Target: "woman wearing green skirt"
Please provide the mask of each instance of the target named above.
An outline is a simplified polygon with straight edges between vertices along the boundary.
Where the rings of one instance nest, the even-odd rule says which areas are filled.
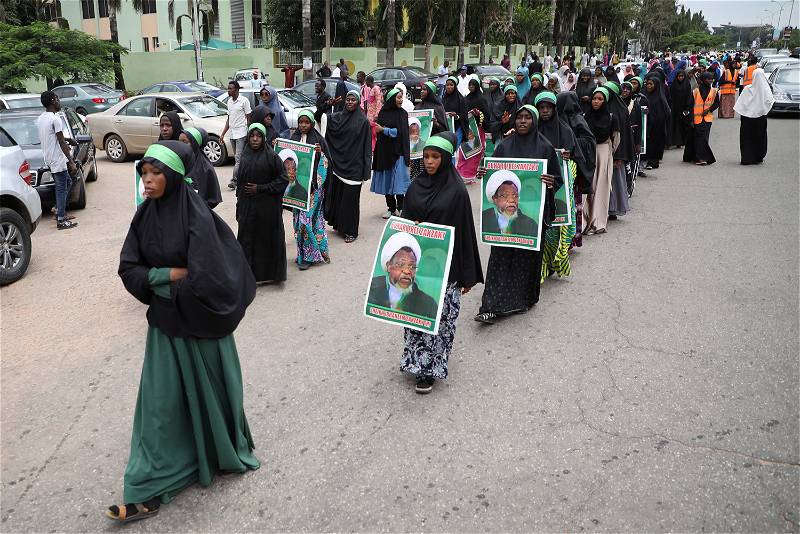
[[[146,198],[133,217],[121,254],[119,274],[127,290],[148,307],[147,316],[149,325],[142,373],[134,417],[130,456],[124,475],[124,504],[110,506],[105,515],[121,523],[141,519],[157,514],[160,504],[168,502],[179,492],[195,482],[208,487],[217,473],[242,473],[261,465],[252,452],[254,445],[244,412],[242,378],[233,333],[255,295],[255,281],[233,232],[190,187],[185,173],[191,158],[191,148],[177,141],[162,141],[149,147],[137,168],[141,176]]]

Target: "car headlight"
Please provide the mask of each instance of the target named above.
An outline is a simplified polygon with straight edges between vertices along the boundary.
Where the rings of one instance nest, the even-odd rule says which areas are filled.
[[[789,100],[789,94],[785,92],[781,91],[774,91],[773,95],[775,99],[780,100]]]
[[[53,177],[51,172],[49,171],[44,171],[40,173],[39,172],[39,176],[38,185],[45,185],[49,183],[54,183]]]

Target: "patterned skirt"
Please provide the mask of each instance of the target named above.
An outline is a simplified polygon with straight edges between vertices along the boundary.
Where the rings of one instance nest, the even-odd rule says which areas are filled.
[[[400,370],[418,377],[430,377],[441,380],[447,378],[448,370],[448,360],[453,344],[456,328],[456,323],[460,310],[461,289],[453,282],[446,289],[438,334],[434,335],[410,329],[404,329],[404,336],[405,346],[401,363]]]
[[[330,263],[327,232],[323,215],[324,190],[321,186],[317,188],[311,198],[311,208],[308,212],[295,209],[293,211],[293,226],[297,249],[296,263]]]
[[[553,273],[557,273],[559,277],[571,275],[571,270],[569,252],[576,232],[577,220],[576,202],[572,201],[571,208],[572,225],[551,227],[544,230],[544,236],[542,248],[542,259],[541,280],[543,281]],[[567,163],[569,167],[568,190],[568,195],[574,199],[574,177],[577,171],[577,164],[571,160]]]

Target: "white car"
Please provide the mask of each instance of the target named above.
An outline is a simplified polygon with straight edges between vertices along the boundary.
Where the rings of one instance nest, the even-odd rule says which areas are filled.
[[[42,108],[41,95],[29,93],[16,93],[12,94],[0,94],[0,110],[9,109],[32,108]]]
[[[253,68],[240,70],[235,73],[233,79],[239,83],[240,88],[259,89],[263,86],[269,85],[269,75],[262,72],[259,68],[255,67]]]
[[[279,100],[283,108],[290,129],[296,129],[298,115],[301,110],[308,109],[313,113],[316,109],[315,102],[311,101],[302,92],[292,89],[276,89]],[[249,100],[252,108],[260,104],[259,89],[246,88],[240,90],[240,95],[244,96]],[[226,94],[218,98],[224,103],[226,103],[230,96]]]
[[[36,190],[30,186],[31,176],[30,168],[22,150],[13,138],[0,127],[0,207],[0,260],[0,285],[6,285],[16,281],[24,275],[30,262],[32,250],[31,243],[31,236],[40,220],[42,212],[40,197]]]

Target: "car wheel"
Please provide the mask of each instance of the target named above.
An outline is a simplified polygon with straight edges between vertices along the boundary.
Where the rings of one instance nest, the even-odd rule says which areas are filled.
[[[124,162],[127,159],[128,155],[127,149],[122,139],[117,134],[112,134],[106,139],[105,150],[107,155],[113,162],[118,163]]]
[[[96,155],[96,151],[94,147],[90,148],[90,156],[92,159],[92,167],[88,177],[86,179],[87,182],[94,182],[98,179],[98,175]]]
[[[78,181],[76,185],[78,188],[77,198],[69,205],[70,209],[84,209],[86,206],[86,191],[85,178],[84,173],[82,169],[78,169]]]
[[[87,110],[86,112],[85,108],[80,107],[75,110],[76,112],[77,113],[85,117],[88,115]]]
[[[22,217],[15,211],[9,208],[0,208],[0,285],[6,285],[14,282],[22,277],[26,272],[31,256],[31,239],[28,225]]]
[[[217,137],[210,137],[208,141],[203,149],[204,153],[213,166],[218,167],[223,165],[227,162],[228,156],[224,142]]]

